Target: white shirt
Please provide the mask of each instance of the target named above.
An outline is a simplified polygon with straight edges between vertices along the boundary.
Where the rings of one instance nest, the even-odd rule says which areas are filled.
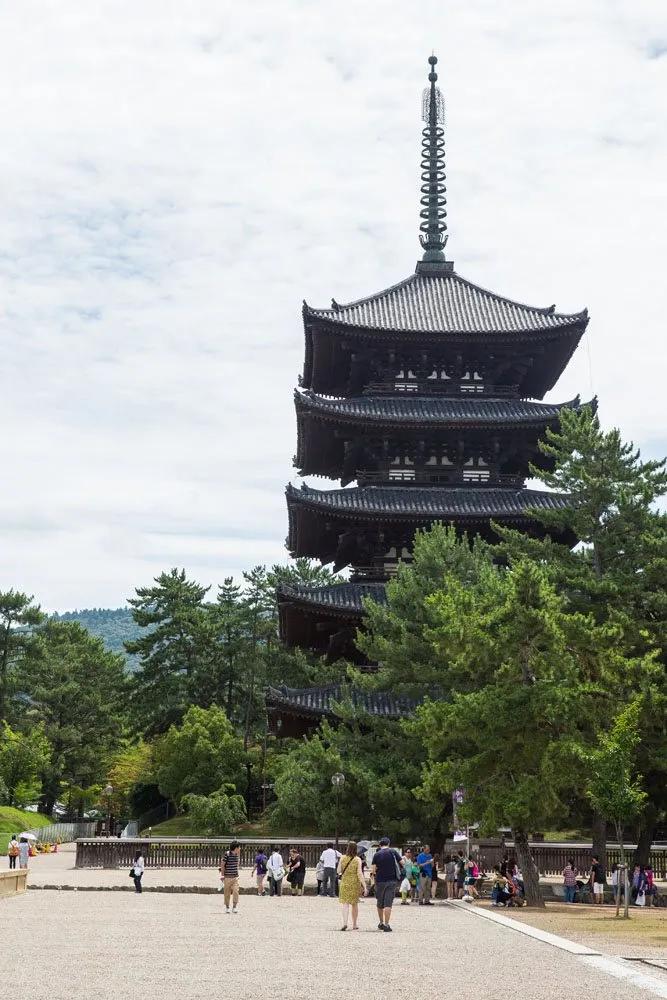
[[[320,860],[325,868],[336,868],[339,860],[343,856],[333,848],[326,848],[322,854]]]
[[[144,860],[142,855],[134,863],[134,873],[138,876],[139,874],[144,872]]]
[[[281,868],[284,868],[283,858],[279,852],[275,851],[271,854],[267,864],[267,868],[272,872],[274,872]]]

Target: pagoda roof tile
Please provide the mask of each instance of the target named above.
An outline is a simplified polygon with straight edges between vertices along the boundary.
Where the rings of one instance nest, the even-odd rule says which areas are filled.
[[[328,609],[334,612],[349,612],[363,614],[364,610],[363,598],[369,598],[380,604],[387,604],[385,583],[354,583],[346,582],[322,586],[294,585],[284,585],[279,588],[278,596],[280,600],[293,601],[325,610]]]
[[[304,313],[307,318],[322,320],[337,325],[383,331],[440,333],[445,334],[507,334],[540,333],[586,325],[588,318],[587,310],[572,314],[556,313],[554,305],[544,308],[525,305],[500,296],[469,281],[452,271],[444,274],[417,273],[374,295],[345,304],[333,302],[330,309],[317,309],[304,304]]]
[[[298,714],[311,715],[333,715],[334,703],[344,701],[348,696],[355,707],[362,712],[377,717],[391,719],[398,719],[414,714],[419,702],[415,699],[396,697],[384,692],[366,692],[342,683],[338,683],[317,687],[300,689],[283,686],[265,688],[265,700],[270,707],[283,707]]]
[[[528,516],[531,509],[544,510],[566,510],[573,501],[566,495],[526,489],[435,487],[421,487],[366,486],[326,491],[304,486],[299,489],[289,485],[286,490],[288,503],[339,513],[343,515],[407,517],[443,520],[453,519],[460,520],[482,518],[512,518]]]
[[[385,396],[364,396],[345,398],[334,398],[315,394],[309,390],[296,390],[295,395],[297,410],[320,415],[324,418],[336,418],[355,419],[383,424],[422,423],[463,425],[498,424],[531,424],[544,425],[558,419],[561,410],[578,408],[581,404],[579,397],[565,403],[551,404],[522,399],[465,398],[450,396],[422,396],[409,394]],[[596,406],[595,399],[590,405]]]

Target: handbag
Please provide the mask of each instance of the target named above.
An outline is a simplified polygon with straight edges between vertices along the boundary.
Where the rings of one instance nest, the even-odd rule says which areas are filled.
[[[135,876],[135,871],[134,866],[130,869],[129,873],[129,877],[133,879]]]
[[[274,869],[269,869],[271,877],[274,881],[279,881],[283,879],[285,875],[285,869],[281,867]]]

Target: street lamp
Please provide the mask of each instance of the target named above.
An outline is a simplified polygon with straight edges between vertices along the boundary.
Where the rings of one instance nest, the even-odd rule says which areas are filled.
[[[331,782],[336,792],[335,828],[335,842],[336,848],[338,848],[339,838],[339,814],[340,792],[345,780],[345,775],[339,772],[337,772],[332,775]]]
[[[107,798],[107,835],[111,838],[111,812],[112,798],[114,791],[112,784],[108,784],[104,789],[104,794]]]

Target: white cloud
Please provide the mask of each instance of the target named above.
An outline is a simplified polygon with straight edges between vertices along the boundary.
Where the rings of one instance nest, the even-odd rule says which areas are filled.
[[[283,559],[287,520],[282,497],[296,443],[291,391],[302,363],[301,299],[320,305],[367,295],[411,273],[417,256],[420,101],[432,47],[448,104],[447,163],[451,253],[461,274],[506,296],[568,310],[590,307],[590,332],[552,398],[591,393],[599,393],[603,418],[652,451],[665,439],[663,297],[667,244],[663,221],[667,213],[667,11],[660,1],[565,0],[551,7],[527,1],[399,4],[392,0],[234,4],[217,0],[65,3],[26,0],[5,17],[0,42],[0,329],[3,363],[0,523],[0,585],[25,587],[50,607],[118,603],[162,569],[179,564],[207,584],[256,563]]]

